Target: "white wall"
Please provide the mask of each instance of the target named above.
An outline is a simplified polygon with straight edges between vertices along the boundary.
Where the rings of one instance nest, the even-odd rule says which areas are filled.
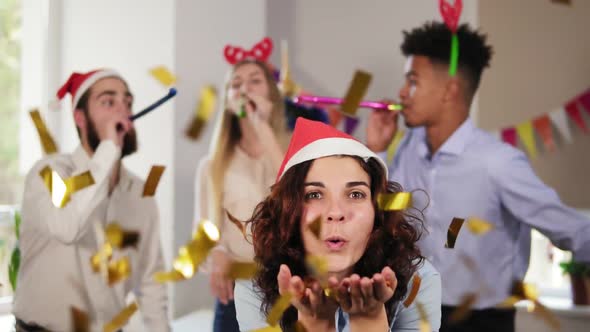
[[[493,1],[482,1],[480,5],[480,22],[495,50],[491,68],[484,74],[480,91],[481,126],[485,128],[499,128],[520,123],[558,108],[590,86],[590,39],[587,33],[590,29],[590,1],[572,0],[570,5],[557,4],[551,1],[521,0],[497,0]],[[572,144],[565,144],[559,135],[556,136],[557,152],[549,153],[540,148],[538,157],[532,160],[531,164],[542,180],[555,189],[566,204],[579,208],[590,208],[590,177],[587,173],[590,166],[590,135],[585,134],[570,121],[573,139]],[[583,112],[587,124],[590,118]]]
[[[440,20],[437,1],[427,0],[398,0],[394,1],[380,0],[325,0],[321,1],[307,0],[292,1],[288,0],[268,0],[268,34],[278,43],[282,38],[289,42],[289,56],[294,80],[307,90],[318,95],[343,96],[356,69],[361,69],[372,73],[373,77],[366,98],[376,100],[387,97],[397,99],[399,89],[404,82],[403,69],[405,59],[401,53],[402,31],[416,27],[428,20]],[[469,22],[473,24],[477,22],[477,1],[464,1],[464,10],[460,22]],[[366,124],[362,121],[354,134],[364,140]],[[273,63],[280,65],[280,53],[278,49],[272,56]],[[367,110],[361,110],[357,115],[366,120]]]

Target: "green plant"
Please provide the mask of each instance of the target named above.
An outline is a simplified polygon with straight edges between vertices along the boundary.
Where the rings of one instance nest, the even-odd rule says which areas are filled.
[[[11,256],[11,260],[8,267],[9,279],[13,290],[16,290],[18,271],[19,271],[21,255],[19,245],[18,247],[18,242],[20,234],[21,217],[19,212],[15,211],[14,217],[15,227],[15,231],[17,242]]]
[[[577,262],[571,260],[568,262],[562,262],[561,261],[560,266],[562,269],[564,274],[568,274],[572,276],[579,277],[590,277],[590,265],[585,264]]]

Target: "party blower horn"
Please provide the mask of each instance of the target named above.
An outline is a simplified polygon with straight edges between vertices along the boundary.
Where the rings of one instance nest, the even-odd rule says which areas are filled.
[[[151,112],[172,98],[177,95],[177,90],[174,88],[170,88],[167,95],[166,95],[155,102],[141,111],[137,113],[130,116],[129,118],[132,122],[142,117]],[[120,125],[118,125],[117,128],[118,131],[122,131],[123,127]]]
[[[342,98],[327,97],[323,96],[303,95],[299,95],[301,96],[294,97],[293,101],[298,104],[308,103],[330,105],[342,105],[344,99]],[[403,109],[403,105],[394,103],[393,104],[381,102],[373,101],[362,101],[359,103],[359,107],[377,109],[381,110],[400,111]]]

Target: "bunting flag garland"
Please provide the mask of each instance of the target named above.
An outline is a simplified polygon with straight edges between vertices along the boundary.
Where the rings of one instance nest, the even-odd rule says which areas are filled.
[[[507,126],[499,130],[494,130],[489,133],[506,143],[518,148],[520,143],[527,154],[531,159],[536,158],[539,154],[537,142],[537,137],[540,141],[540,145],[545,151],[553,152],[557,150],[558,142],[569,144],[573,142],[572,128],[578,129],[586,135],[590,135],[590,123],[586,123],[587,119],[590,115],[590,88],[589,88],[555,110],[542,114],[516,125]],[[397,149],[398,141],[401,137],[396,137],[389,146],[388,151],[388,160],[391,160]],[[553,133],[555,128],[557,134]]]

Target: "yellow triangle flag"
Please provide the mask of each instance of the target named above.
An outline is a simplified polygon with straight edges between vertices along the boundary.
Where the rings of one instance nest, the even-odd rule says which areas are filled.
[[[530,158],[536,158],[537,154],[536,145],[534,137],[533,127],[531,121],[527,121],[517,125],[517,132],[526,149],[528,154]]]

